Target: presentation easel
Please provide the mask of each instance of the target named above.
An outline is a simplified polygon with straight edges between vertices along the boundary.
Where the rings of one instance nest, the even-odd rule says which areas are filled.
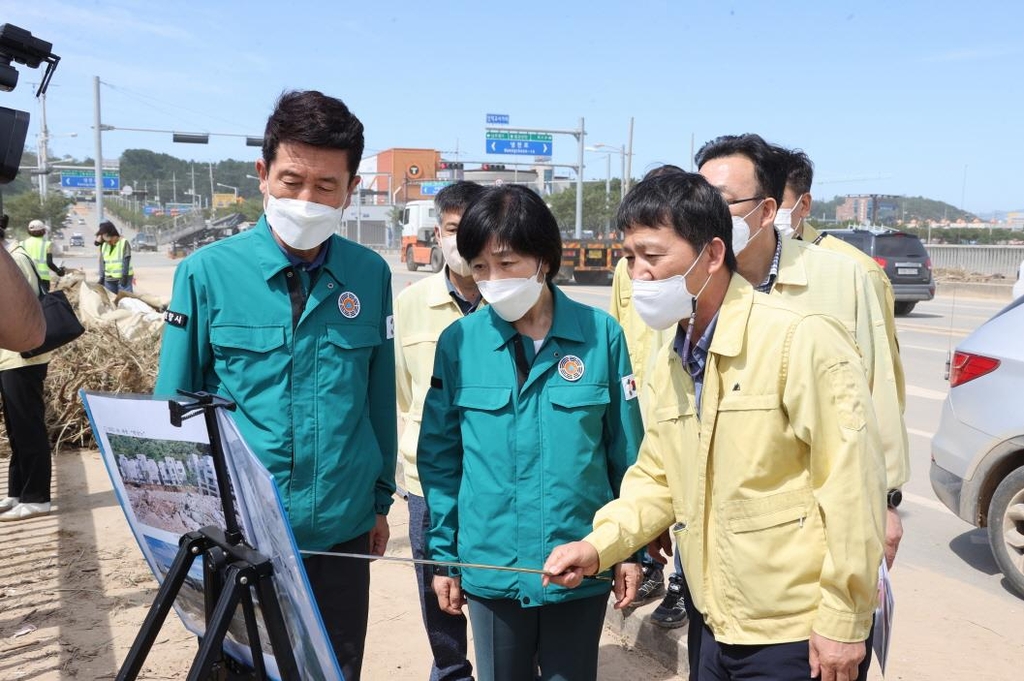
[[[225,528],[210,525],[182,535],[178,551],[117,677],[117,681],[130,681],[136,679],[195,559],[202,557],[203,563],[206,630],[187,677],[188,681],[228,678],[229,672],[223,650],[224,639],[237,608],[241,605],[253,661],[252,679],[268,679],[263,657],[252,593],[255,588],[272,649],[283,681],[299,681],[300,677],[272,578],[273,568],[270,559],[244,543],[237,521],[217,417],[217,409],[235,410],[235,404],[218,396],[203,392],[193,393],[178,391],[192,400],[185,403],[169,402],[171,423],[179,428],[183,420],[204,414],[225,521]]]

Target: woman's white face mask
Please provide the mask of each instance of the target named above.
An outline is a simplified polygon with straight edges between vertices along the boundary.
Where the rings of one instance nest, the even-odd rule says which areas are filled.
[[[268,192],[265,208],[266,219],[273,231],[287,246],[300,251],[311,250],[321,245],[336,231],[341,222],[343,209],[297,199],[276,198]]]
[[[511,278],[492,280],[481,280],[476,282],[481,295],[488,304],[501,318],[510,323],[517,321],[523,317],[536,303],[540,296],[545,284],[544,280],[541,276],[541,266],[538,262],[538,269],[534,276],[523,278]]]

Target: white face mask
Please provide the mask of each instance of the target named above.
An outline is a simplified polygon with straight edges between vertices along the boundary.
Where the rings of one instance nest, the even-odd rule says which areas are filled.
[[[444,258],[450,270],[459,275],[464,276],[468,276],[473,272],[470,266],[457,250],[457,239],[456,235],[447,235],[441,237],[441,247]]]
[[[797,199],[793,208],[779,208],[775,218],[774,224],[779,233],[782,238],[792,238],[796,233],[797,229],[802,221],[802,219],[795,225],[792,224],[792,214],[796,207],[802,199],[803,193]]]
[[[763,227],[759,228],[751,237],[750,227],[745,220],[765,202],[763,198],[752,210],[742,217],[736,216],[732,216],[733,231],[733,240],[732,247],[735,255],[738,255],[750,242],[763,231]]]
[[[301,251],[314,249],[326,241],[336,230],[341,222],[343,208],[334,208],[321,204],[295,199],[277,198],[268,193],[265,209],[266,218],[274,232],[287,246]]]
[[[706,247],[705,246],[685,273],[660,280],[642,280],[634,279],[632,283],[633,291],[632,298],[637,312],[645,324],[656,330],[663,330],[669,328],[695,312],[697,299],[710,280],[710,274],[698,293],[692,295],[686,284],[686,278],[700,259]]]
[[[476,282],[481,295],[500,317],[510,323],[517,321],[523,317],[536,303],[540,296],[545,284],[544,280],[537,280],[541,270],[539,263],[537,272],[533,277],[500,279],[496,280],[482,280]]]

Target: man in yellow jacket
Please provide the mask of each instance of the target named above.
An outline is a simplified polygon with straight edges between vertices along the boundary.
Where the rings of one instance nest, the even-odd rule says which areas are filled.
[[[867,640],[877,597],[877,572],[884,538],[885,474],[868,384],[855,343],[841,323],[827,315],[809,312],[781,298],[758,293],[736,270],[729,211],[720,193],[703,178],[687,172],[645,179],[626,198],[618,214],[633,278],[633,302],[642,318],[654,329],[676,324],[676,339],[661,350],[648,380],[648,421],[638,459],[626,474],[619,497],[597,512],[593,532],[581,541],[556,547],[545,563],[546,581],[570,587],[629,555],[671,524],[699,618],[701,641],[696,677],[786,679],[820,677],[826,681],[853,679],[865,665]]]
[[[418,474],[416,456],[424,401],[431,382],[436,345],[441,332],[453,322],[474,311],[482,301],[467,262],[460,256],[456,247],[456,237],[463,212],[485,188],[473,182],[459,181],[442,189],[435,198],[435,210],[438,222],[434,234],[441,245],[446,264],[443,270],[419,281],[400,292],[395,303],[396,384],[398,404],[403,426],[399,447],[409,505],[409,536],[414,558],[425,559],[425,534],[429,526],[429,518]],[[465,616],[456,616],[443,612],[432,589],[433,572],[430,566],[418,566],[416,571],[422,615],[434,659],[430,677],[439,681],[472,679],[472,666],[467,657],[467,621]]]
[[[903,374],[894,332],[890,335],[884,313],[866,268],[845,254],[797,240],[780,238],[774,227],[775,212],[783,200],[788,164],[782,150],[768,144],[757,135],[722,136],[704,145],[695,157],[700,173],[721,191],[730,209],[738,271],[758,290],[787,298],[809,311],[829,314],[839,320],[855,338],[867,374],[885,463],[889,508],[886,518],[886,554],[890,565],[903,535],[902,524],[895,508],[902,496],[898,492],[910,477],[909,449],[903,411]]]

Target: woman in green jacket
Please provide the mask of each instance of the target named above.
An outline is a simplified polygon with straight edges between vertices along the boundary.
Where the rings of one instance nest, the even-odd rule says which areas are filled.
[[[426,542],[430,559],[536,570],[553,547],[589,531],[595,511],[618,494],[620,481],[636,456],[643,429],[623,331],[608,314],[570,300],[552,283],[561,262],[561,241],[556,221],[540,197],[525,187],[513,185],[490,188],[468,207],[459,226],[457,249],[468,262],[488,307],[449,326],[439,338],[431,387],[425,402],[417,459],[432,524]],[[469,568],[437,568],[434,584],[441,608],[455,615],[468,600],[479,679],[533,680],[538,664],[542,679],[596,679],[598,645],[611,579],[595,580],[581,589],[543,588],[538,573]],[[617,566],[615,579],[640,581],[638,566]]]

